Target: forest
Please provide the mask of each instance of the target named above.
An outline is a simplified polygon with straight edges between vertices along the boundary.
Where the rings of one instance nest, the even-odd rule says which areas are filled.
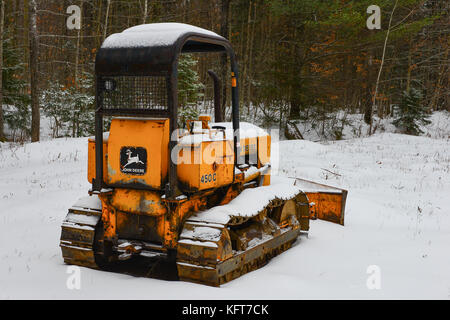
[[[358,115],[367,125],[367,136],[381,130],[380,119],[390,119],[401,133],[421,134],[419,124],[427,123],[427,118],[434,111],[449,110],[449,2],[441,0],[183,0],[176,1],[166,0],[0,0],[0,141],[32,142],[41,140],[43,127],[48,125],[52,138],[90,136],[94,130],[95,84],[94,62],[97,51],[106,37],[138,24],[166,22],[186,23],[213,31],[229,39],[236,53],[239,69],[239,88],[241,119],[268,128],[277,127],[286,139],[303,139],[305,123],[316,130],[321,139],[341,139],[344,125]],[[217,53],[205,56],[183,55],[179,64],[179,107],[182,118],[194,117],[201,113],[213,113],[213,85],[207,71],[213,69],[222,81],[222,110],[226,118],[230,110],[230,73],[226,58]],[[369,28],[370,6],[380,7],[380,28]],[[79,27],[69,28],[73,4],[81,9]]]

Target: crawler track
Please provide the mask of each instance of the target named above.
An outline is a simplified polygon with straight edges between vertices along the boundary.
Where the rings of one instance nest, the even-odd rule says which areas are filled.
[[[263,266],[272,258],[290,248],[297,239],[302,229],[301,222],[308,213],[307,206],[305,212],[303,204],[308,204],[306,196],[300,193],[287,200],[274,199],[262,210],[257,214],[249,218],[244,219],[236,217],[231,217],[228,223],[224,225],[219,222],[200,222],[194,217],[186,222],[178,243],[177,254],[177,266],[179,279],[214,286],[219,286],[240,276]]]
[[[95,252],[96,228],[101,221],[101,210],[89,208],[91,209],[74,207],[68,210],[69,211],[62,225],[60,245],[65,263],[99,269],[99,267],[96,262]]]
[[[285,251],[289,249],[296,240],[300,232],[299,228],[294,230],[285,230],[281,236],[270,239],[252,248],[242,252],[237,252],[230,258],[224,261],[218,261],[215,265],[201,264],[193,264],[186,262],[181,259],[177,260],[178,275],[181,280],[199,283],[214,286],[218,286],[237,278],[247,273],[257,269],[267,264],[269,260]]]
[[[301,232],[309,230],[309,202],[305,193],[293,187],[289,191],[289,196],[280,196],[287,194],[275,192],[269,197],[265,197],[264,203],[257,210],[248,212],[244,215],[239,215],[243,208],[248,208],[246,201],[234,203],[233,207],[218,206],[192,215],[185,221],[177,242],[176,248],[171,250],[142,241],[125,239],[117,239],[109,256],[104,256],[102,215],[101,204],[94,196],[80,199],[69,211],[62,225],[60,245],[65,263],[114,272],[119,272],[137,276],[154,277],[172,280],[179,279],[214,286],[219,286],[263,266],[272,258],[290,248]],[[253,199],[257,194],[262,189],[253,189]]]

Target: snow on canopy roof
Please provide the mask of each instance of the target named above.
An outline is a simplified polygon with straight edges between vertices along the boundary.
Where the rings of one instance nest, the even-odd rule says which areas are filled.
[[[113,34],[106,38],[102,45],[102,48],[124,48],[147,47],[161,47],[172,46],[181,38],[189,34],[196,36],[211,38],[222,41],[227,41],[226,39],[211,31],[191,25],[180,23],[154,23],[152,24],[145,24],[139,25],[126,29],[120,33]]]
[[[167,75],[172,69],[173,64],[176,60],[180,52],[228,52],[230,56],[234,54],[228,40],[211,31],[185,24],[179,23],[157,23],[153,24],[145,24],[132,27],[127,29],[120,33],[113,34],[106,38],[101,47],[97,53],[95,65],[96,74],[102,76],[131,75],[129,76]]]

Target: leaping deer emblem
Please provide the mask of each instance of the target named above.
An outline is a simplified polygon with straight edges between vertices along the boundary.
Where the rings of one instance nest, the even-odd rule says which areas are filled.
[[[126,153],[127,157],[128,155],[127,164],[124,165],[124,168],[131,164],[136,163],[144,164],[143,162],[139,160],[139,155],[137,155],[134,157],[130,156],[132,155],[132,151],[129,149],[127,149]]]

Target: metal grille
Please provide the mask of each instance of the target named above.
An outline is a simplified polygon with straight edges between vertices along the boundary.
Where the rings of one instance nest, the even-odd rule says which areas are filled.
[[[103,77],[99,78],[97,83],[102,103],[103,109],[131,109],[159,111],[168,111],[166,81],[166,77],[156,76],[117,76],[113,77]]]

